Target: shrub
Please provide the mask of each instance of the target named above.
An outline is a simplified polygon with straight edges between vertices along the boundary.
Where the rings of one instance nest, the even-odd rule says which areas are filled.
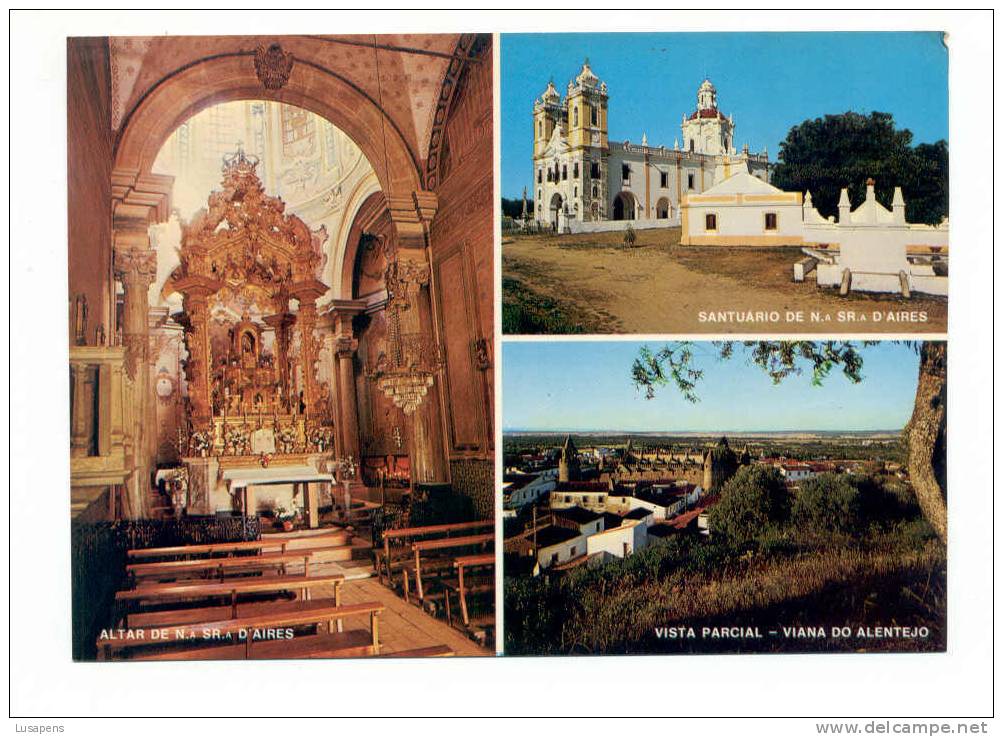
[[[858,484],[846,474],[825,473],[807,480],[801,486],[792,506],[792,521],[800,528],[815,532],[852,532],[860,528],[866,520],[864,513],[864,499]]]
[[[788,519],[790,507],[790,500],[782,478],[776,469],[760,465],[743,466],[722,488],[720,501],[709,510],[709,526],[715,535],[722,535],[734,543],[753,541]]]

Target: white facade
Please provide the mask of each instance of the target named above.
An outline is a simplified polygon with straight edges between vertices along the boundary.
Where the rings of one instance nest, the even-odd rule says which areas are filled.
[[[695,504],[704,495],[701,486],[697,486],[685,495],[681,495],[668,504],[662,505],[630,495],[618,495],[610,494],[607,500],[606,510],[621,515],[625,515],[634,510],[640,508],[646,509],[652,512],[655,520],[660,521],[672,518]]]
[[[747,147],[738,155],[733,147],[734,121],[717,110],[716,90],[707,79],[698,90],[696,110],[682,118],[683,149],[676,140],[673,147],[649,146],[646,135],[642,135],[640,144],[607,141],[607,89],[585,62],[579,75],[568,84],[567,95],[563,100],[552,82],[534,104],[534,218],[538,225],[560,233],[624,230],[629,222],[638,229],[679,225],[679,207],[685,194],[703,192],[715,184],[715,169],[722,158],[738,157],[754,175],[768,182],[768,155],[749,153]]]
[[[786,481],[791,482],[800,482],[811,478],[816,475],[810,466],[804,465],[786,464],[780,466],[780,472]]]
[[[534,477],[528,480],[516,478],[503,483],[502,487],[503,499],[503,507],[505,511],[516,512],[523,507],[536,502],[542,497],[552,491],[556,485],[558,472],[556,468],[542,470],[535,474],[527,474],[526,477]]]
[[[746,161],[729,157],[718,165],[715,176],[717,183],[701,194],[689,195],[683,199],[681,220],[682,226],[681,243],[685,245],[754,246],[801,245],[804,241],[804,231],[801,194],[784,192],[751,173]]]
[[[622,558],[646,547],[648,543],[647,525],[636,521],[631,520],[624,522],[621,526],[590,536],[587,540],[587,552],[589,556],[602,553],[608,556]]]
[[[946,220],[937,226],[906,223],[905,204],[900,187],[895,188],[891,211],[879,204],[875,197],[873,181],[869,179],[864,202],[852,212],[847,189],[841,191],[838,219],[824,219],[812,205],[809,192],[805,198],[803,213],[805,241],[813,246],[805,251],[818,259],[816,281],[821,286],[839,286],[841,291],[894,292],[909,294],[914,291],[938,295],[947,295],[947,276],[935,273],[934,262],[939,261],[946,267],[949,227]]]
[[[541,570],[547,569],[554,565],[561,564],[585,554],[587,549],[586,535],[578,535],[560,543],[539,548],[535,553]]]
[[[571,491],[561,490],[551,494],[550,501],[550,507],[556,510],[565,509],[578,506],[599,513],[606,511],[608,491],[592,490],[575,490]]]

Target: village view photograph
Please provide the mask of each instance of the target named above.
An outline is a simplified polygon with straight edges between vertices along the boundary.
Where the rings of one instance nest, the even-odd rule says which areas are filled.
[[[946,333],[948,266],[948,137],[947,50],[941,33],[502,34],[501,85],[502,330],[507,334],[733,333]]]
[[[505,655],[563,655],[693,653],[890,652],[943,651],[946,647],[946,344],[942,342],[756,341],[731,342],[508,342],[503,349],[503,480]]]

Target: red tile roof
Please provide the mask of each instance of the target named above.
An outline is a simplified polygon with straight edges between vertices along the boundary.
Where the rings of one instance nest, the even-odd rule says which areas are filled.
[[[705,118],[718,118],[723,119],[724,117],[722,113],[715,108],[705,108],[694,112],[690,115],[690,119]]]

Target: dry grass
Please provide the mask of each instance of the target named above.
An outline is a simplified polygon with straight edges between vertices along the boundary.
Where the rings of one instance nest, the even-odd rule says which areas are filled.
[[[930,540],[915,549],[904,550],[898,545],[807,550],[790,555],[751,555],[711,562],[705,572],[680,567],[667,575],[649,574],[623,565],[619,575],[596,575],[556,580],[543,588],[542,605],[560,610],[548,613],[547,632],[538,631],[536,624],[510,619],[523,613],[506,611],[506,629],[514,635],[507,638],[506,652],[565,654],[706,652],[942,651],[946,644],[946,559],[942,544]],[[783,625],[824,627],[827,631],[834,626],[926,626],[931,633],[927,639],[791,639],[767,635]],[[706,639],[698,636],[702,626],[759,626],[763,639]],[[696,627],[697,639],[661,639],[656,636],[656,627]]]

